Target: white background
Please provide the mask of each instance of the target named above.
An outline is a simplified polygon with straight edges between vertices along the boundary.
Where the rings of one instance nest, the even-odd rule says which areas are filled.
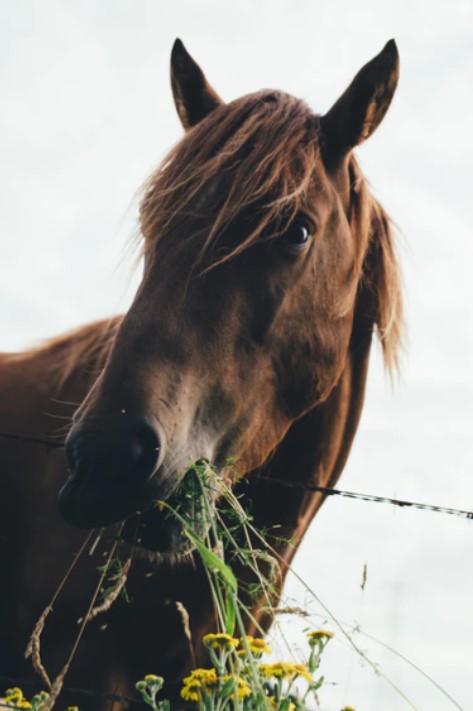
[[[358,151],[359,159],[378,196],[398,224],[405,283],[409,344],[400,385],[392,392],[385,381],[379,356],[373,360],[363,421],[341,484],[346,489],[473,509],[473,241],[471,230],[473,3],[465,0],[387,3],[376,0],[217,1],[211,0],[162,2],[147,0],[0,0],[0,325],[2,349],[13,350],[87,321],[126,309],[138,279],[130,279],[130,263],[122,259],[128,236],[135,230],[136,190],[181,133],[171,99],[168,75],[169,53],[175,36],[181,37],[225,100],[265,87],[282,88],[306,99],[317,111],[326,112],[358,69],[395,36],[401,55],[401,85],[382,128]],[[422,668],[470,711],[473,674],[473,524],[462,519],[334,498],[328,501],[309,531],[296,561],[296,567],[341,621],[354,624],[392,646]],[[336,711],[348,702],[359,711],[398,710],[410,706],[355,656],[338,633],[327,651],[323,671],[336,684],[321,693],[322,709]],[[433,686],[370,639],[357,634],[356,641],[418,708],[433,711],[454,708]],[[286,590],[303,605],[308,598],[294,582]],[[365,562],[369,573],[364,593],[359,589]],[[294,622],[285,625],[296,640]]]

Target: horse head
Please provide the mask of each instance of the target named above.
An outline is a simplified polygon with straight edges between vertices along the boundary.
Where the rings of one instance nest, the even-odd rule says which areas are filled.
[[[335,388],[348,361],[355,319],[363,318],[380,334],[387,361],[395,359],[399,336],[400,299],[387,217],[369,192],[353,157],[353,149],[375,131],[388,109],[397,84],[399,60],[393,40],[358,73],[349,87],[325,116],[315,114],[305,103],[280,91],[262,91],[224,104],[178,39],[171,55],[171,78],[176,107],[186,134],[146,184],[141,209],[144,267],[142,280],[130,309],[118,327],[100,375],[77,412],[65,446],[71,475],[60,492],[59,505],[64,520],[78,527],[101,527],[126,519],[139,510],[147,526],[142,545],[166,552],[180,551],[182,542],[155,502],[172,499],[192,461],[208,460],[223,477],[229,457],[237,461],[234,467],[242,476],[266,462],[295,421],[322,404]]]

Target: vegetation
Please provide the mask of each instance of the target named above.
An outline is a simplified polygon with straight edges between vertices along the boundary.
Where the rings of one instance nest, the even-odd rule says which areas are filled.
[[[213,667],[194,669],[183,681],[181,695],[184,701],[193,702],[200,711],[221,711],[228,709],[247,711],[259,711],[263,709],[273,709],[277,711],[298,711],[306,708],[306,702],[311,695],[317,700],[316,692],[323,685],[323,676],[315,681],[314,674],[320,663],[322,652],[333,633],[323,630],[308,632],[310,651],[308,664],[282,662],[264,663],[260,661],[263,654],[271,654],[271,649],[263,639],[247,636],[235,638],[225,633],[207,634],[203,640],[208,648]],[[155,711],[169,711],[168,701],[157,701],[156,697],[162,686],[164,679],[150,674],[137,684],[137,689],[141,692],[143,700]]]
[[[205,668],[195,668],[182,680],[181,696],[186,705],[199,711],[300,711],[319,703],[318,694],[325,680],[318,672],[324,651],[333,633],[327,630],[305,630],[308,646],[306,660],[269,662],[265,659],[272,651],[263,638],[264,632],[252,615],[252,602],[256,599],[268,614],[278,612],[274,608],[277,598],[274,582],[280,574],[282,561],[270,543],[283,541],[276,530],[258,531],[232,489],[228,488],[206,463],[193,464],[173,500],[177,503],[157,502],[181,528],[185,550],[196,549],[204,564],[216,612],[217,629],[204,637],[212,666]],[[59,676],[51,683],[41,661],[40,638],[47,616],[77,560],[91,540],[92,531],[88,536],[33,631],[27,651],[35,669],[50,689],[36,694],[29,701],[18,687],[8,689],[0,703],[0,707],[38,711],[52,711],[87,622],[110,608],[119,596],[128,601],[125,584],[132,558],[122,563],[117,552],[123,525],[119,525],[106,563],[98,569],[99,579],[87,613],[80,621],[81,626],[71,654]],[[355,643],[352,634],[361,630],[356,627],[349,633],[298,575],[290,569],[311,597],[324,611],[340,634],[365,664],[388,683],[411,709],[418,711],[418,707],[405,695]],[[154,711],[172,711],[169,701],[161,699],[164,678],[149,673],[135,685],[142,699]],[[369,638],[379,643],[430,681],[455,708],[462,708],[436,681],[394,649],[364,633]],[[245,583],[237,581],[232,569],[239,562],[252,572],[253,580]],[[187,611],[181,603],[177,603],[190,648],[194,649]],[[245,625],[249,620],[258,631],[259,637],[246,636]],[[282,611],[305,616],[307,610],[293,607]],[[76,705],[65,711],[80,711]],[[355,711],[346,705],[342,711]],[[92,547],[97,545],[101,532]]]
[[[268,608],[272,611],[274,595],[273,579],[278,573],[279,564],[276,552],[271,549],[262,533],[255,529],[247,512],[243,510],[232,490],[228,489],[207,465],[203,463],[195,465],[185,481],[182,498],[190,497],[201,505],[193,511],[198,521],[191,521],[176,510],[167,505],[171,515],[177,517],[183,528],[184,533],[195,546],[204,564],[215,606],[219,628],[216,632],[205,636],[203,641],[208,649],[212,666],[208,668],[195,668],[183,681],[181,696],[183,700],[194,705],[201,711],[223,711],[229,709],[237,711],[303,711],[310,699],[318,703],[318,693],[324,682],[323,676],[314,677],[319,668],[323,652],[333,633],[326,630],[307,631],[308,659],[306,663],[276,661],[272,663],[262,662],[260,658],[273,652],[263,638],[255,638],[245,634],[244,619],[248,618],[258,627],[247,604],[239,593],[238,583],[228,562],[240,561],[251,569],[255,580],[245,591],[250,598],[264,596]],[[136,685],[143,699],[154,711],[168,711],[170,702],[156,700],[164,682],[160,676],[148,675]],[[198,527],[200,536],[196,533],[195,522]]]
[[[197,463],[188,473],[175,500],[180,502],[174,507],[164,501],[169,516],[179,520],[183,534],[202,559],[215,606],[218,629],[203,638],[212,666],[193,669],[182,683],[181,696],[183,701],[201,711],[303,711],[311,700],[318,705],[318,693],[324,682],[324,677],[318,673],[324,651],[334,633],[327,630],[306,630],[308,652],[306,662],[262,661],[273,652],[262,637],[252,637],[245,634],[245,621],[250,620],[264,634],[253,616],[247,600],[263,597],[268,611],[272,611],[275,598],[274,580],[280,573],[277,554],[267,542],[273,532],[258,532],[232,490],[228,488],[206,463]],[[101,581],[98,590],[101,594],[98,606],[89,611],[89,617],[112,603],[124,589],[128,566],[120,562],[115,553],[100,570]],[[154,711],[171,711],[170,701],[158,699],[164,683],[164,678],[150,673],[135,684],[143,700]],[[8,707],[40,711],[54,707],[54,700],[45,690],[27,701],[20,688],[8,689],[3,703]],[[254,580],[241,590],[231,567],[237,560],[251,569]],[[191,647],[193,642],[184,607],[181,611],[184,628]],[[66,711],[79,711],[78,707],[69,707]],[[342,711],[351,711],[349,706]]]

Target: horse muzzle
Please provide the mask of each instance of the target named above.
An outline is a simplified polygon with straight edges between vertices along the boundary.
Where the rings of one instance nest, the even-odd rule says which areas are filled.
[[[150,508],[158,500],[168,498],[177,483],[174,477],[166,476],[161,466],[165,452],[164,436],[157,422],[149,418],[124,416],[116,420],[85,419],[72,428],[66,441],[65,449],[70,475],[59,494],[58,503],[60,513],[67,523],[80,528],[99,528],[121,521],[137,512]]]

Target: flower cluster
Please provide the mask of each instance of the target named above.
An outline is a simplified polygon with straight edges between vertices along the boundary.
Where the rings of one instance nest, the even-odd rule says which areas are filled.
[[[260,664],[259,669],[263,677],[288,680],[293,680],[299,677],[309,682],[314,681],[306,665],[295,663],[277,662],[273,664]]]
[[[333,637],[333,632],[326,630],[320,629],[316,629],[318,630],[313,630],[306,633],[309,643],[311,647],[315,646],[320,643],[325,644]]]
[[[203,639],[204,644],[210,649],[218,650],[223,649],[227,649],[229,650],[238,647],[240,643],[240,640],[232,637],[231,635],[224,633],[210,633],[205,635]]]
[[[254,638],[248,635],[245,638],[241,640],[242,648],[239,653],[246,653],[248,648],[249,651],[254,657],[259,658],[264,654],[272,654],[272,651],[268,644],[261,638]]]
[[[213,689],[217,687],[219,680],[216,669],[212,668],[208,669],[204,668],[197,668],[190,673],[183,681],[183,687],[181,691],[181,695],[184,700],[198,702],[201,695],[210,695]]]
[[[168,700],[158,701],[156,698],[164,683],[164,678],[153,674],[149,674],[135,684],[136,688],[140,693],[143,701],[155,711],[169,711],[170,707],[170,704]]]
[[[216,711],[228,707],[228,702],[232,702],[231,707],[245,711],[258,711],[263,708],[269,711],[300,711],[304,708],[307,695],[319,688],[323,680],[314,680],[312,671],[308,665],[288,662],[262,663],[261,656],[272,653],[270,646],[262,639],[247,635],[238,639],[226,633],[213,633],[205,635],[203,640],[214,666],[210,668],[195,668],[183,681],[181,696],[184,701],[196,703],[202,709]],[[317,630],[307,634],[312,658],[326,643],[333,633]],[[306,689],[304,694],[300,694],[299,681],[305,683]]]
[[[24,698],[22,690],[18,687],[13,687],[15,688],[7,689],[4,700],[7,706],[19,708],[31,709],[32,707],[31,703]]]
[[[30,702],[25,697],[20,687],[14,687],[6,690],[4,699],[0,699],[0,705],[4,704],[8,707],[16,709],[29,709],[32,711],[41,711],[46,701],[49,697],[49,693],[42,691],[32,697]],[[79,711],[78,707],[68,707],[67,711]]]
[[[18,709],[28,709],[31,711],[41,711],[44,707],[45,703],[49,697],[49,695],[46,691],[42,691],[32,697],[30,702],[25,698],[22,690],[18,687],[14,687],[7,690],[3,699],[0,699],[0,708],[4,703],[7,708]],[[78,706],[68,706],[66,711],[79,711]]]
[[[193,669],[183,680],[181,697],[184,701],[196,704],[200,711],[227,711],[231,708],[235,711],[304,711],[310,694],[318,704],[317,692],[323,684],[323,677],[314,680],[314,672],[318,668],[324,648],[333,636],[331,631],[319,629],[306,632],[310,653],[308,664],[289,662],[262,663],[261,658],[263,654],[271,654],[271,648],[263,639],[247,636],[236,638],[226,633],[213,633],[205,635],[203,641],[214,663],[214,667]],[[169,701],[157,701],[156,696],[165,681],[160,677],[150,674],[136,684],[145,702],[155,711],[170,711]],[[356,711],[352,706],[345,706],[341,711]]]
[[[203,637],[204,644],[211,650],[225,650],[229,651],[240,648],[237,653],[240,657],[249,653],[258,658],[265,654],[271,654],[272,651],[268,644],[262,638],[255,638],[249,635],[242,638],[235,638],[228,634],[224,633],[209,633]]]
[[[189,676],[183,680],[183,687],[181,691],[181,695],[184,700],[198,702],[201,698],[208,699],[213,696],[215,691],[223,692],[218,695],[225,696],[232,700],[238,699],[241,700],[251,695],[251,688],[247,682],[240,676],[233,674],[229,674],[219,677],[215,669],[198,668],[192,671]]]

